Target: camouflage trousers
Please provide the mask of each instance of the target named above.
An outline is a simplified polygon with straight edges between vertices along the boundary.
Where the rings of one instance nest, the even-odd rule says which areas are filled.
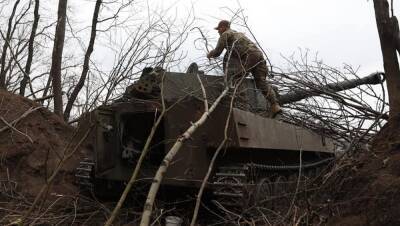
[[[229,58],[227,53],[225,54],[223,63],[224,73],[226,74],[228,81],[235,85],[244,77],[251,73],[254,79],[257,89],[259,89],[264,96],[267,101],[271,104],[279,103],[275,92],[271,85],[267,81],[266,77],[268,73],[268,69],[265,61],[261,52],[255,51],[247,53],[243,56],[239,57],[233,54]],[[238,89],[241,90],[241,88]]]

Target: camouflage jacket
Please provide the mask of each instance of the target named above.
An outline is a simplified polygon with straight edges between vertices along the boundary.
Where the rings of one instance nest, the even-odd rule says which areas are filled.
[[[214,50],[210,51],[210,55],[212,58],[220,56],[220,55],[224,49],[226,49],[228,55],[233,50],[232,54],[241,57],[246,54],[253,52],[260,52],[260,51],[255,44],[242,33],[238,32],[234,30],[229,29],[222,33],[219,39],[216,47]]]

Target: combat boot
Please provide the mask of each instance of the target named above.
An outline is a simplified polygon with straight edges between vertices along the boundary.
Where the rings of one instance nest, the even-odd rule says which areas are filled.
[[[271,117],[274,118],[279,114],[282,113],[282,109],[280,105],[278,104],[280,103],[274,103],[273,105],[272,103],[271,110]]]

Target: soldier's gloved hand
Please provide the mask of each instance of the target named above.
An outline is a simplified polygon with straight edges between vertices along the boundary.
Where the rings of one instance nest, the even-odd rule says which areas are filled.
[[[212,58],[211,53],[210,51],[207,55],[207,58],[210,60]]]

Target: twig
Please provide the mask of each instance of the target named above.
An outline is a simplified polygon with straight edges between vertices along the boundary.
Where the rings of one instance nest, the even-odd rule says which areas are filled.
[[[199,82],[201,89],[203,97],[204,107],[204,111],[208,111],[209,107],[208,108],[208,103],[207,96],[204,86],[198,73],[196,73],[196,77]]]
[[[24,136],[32,143],[33,143],[33,141],[30,136],[24,133],[23,133],[14,127],[9,123],[2,117],[0,117],[0,118],[3,122],[4,123],[11,129],[15,130],[16,132]]]
[[[14,60],[16,63],[21,72],[23,73],[24,77],[30,78],[29,75],[28,75],[20,64],[18,60],[14,54],[11,47],[9,42],[4,36],[4,35],[0,29],[0,34],[8,47],[10,50],[11,55]],[[28,79],[29,84],[31,89],[31,93],[33,91],[32,89],[32,85],[30,79]]]
[[[205,42],[205,47],[208,53],[209,51],[208,45],[209,46],[207,38],[205,36],[202,31],[199,27],[194,27],[189,31],[193,31],[195,29],[199,30],[200,34],[201,34],[202,38]]]
[[[39,98],[34,99],[35,102],[42,102],[43,101],[54,97],[54,94],[52,94]]]
[[[10,123],[8,124],[13,125],[14,125],[19,122],[19,121],[23,119],[33,112],[43,107],[41,106],[34,108],[32,107],[22,114],[21,116],[14,120]],[[1,127],[0,132],[3,132],[11,128],[8,126],[6,126],[2,128]]]
[[[235,86],[230,103],[230,106],[228,116],[227,115],[224,131],[224,138],[217,148],[210,162],[207,173],[203,180],[197,196],[195,207],[190,225],[193,226],[195,225],[197,218],[202,196],[207,182],[210,176],[216,160],[220,152],[225,145],[225,144],[228,139],[228,131],[229,123],[233,108],[233,105],[235,97],[237,90],[240,86],[244,78],[244,75],[240,80]]]

